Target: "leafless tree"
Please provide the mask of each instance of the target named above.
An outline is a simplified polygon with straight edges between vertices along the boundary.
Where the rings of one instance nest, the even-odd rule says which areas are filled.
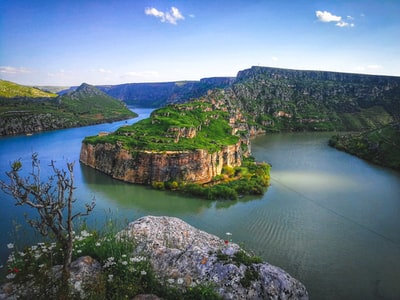
[[[47,182],[41,182],[41,172],[40,163],[37,153],[32,153],[32,170],[28,177],[21,177],[20,173],[22,169],[22,165],[21,160],[14,161],[11,165],[11,170],[5,173],[10,180],[10,184],[0,180],[0,188],[7,194],[11,195],[16,201],[15,205],[26,205],[36,210],[39,215],[35,218],[27,218],[27,222],[43,236],[47,236],[52,233],[56,240],[60,245],[63,252],[63,278],[69,278],[69,268],[71,263],[73,246],[73,222],[77,217],[86,216],[94,209],[95,201],[85,205],[87,211],[74,213],[73,210],[73,203],[77,200],[73,197],[73,193],[76,188],[74,185],[74,175],[73,173],[74,163],[67,163],[67,171],[58,169],[55,165],[55,161],[51,161],[50,165],[53,175],[49,176]]]

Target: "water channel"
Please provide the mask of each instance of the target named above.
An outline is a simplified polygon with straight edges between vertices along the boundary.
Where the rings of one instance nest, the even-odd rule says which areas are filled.
[[[252,141],[252,152],[258,161],[265,161],[272,164],[271,185],[265,195],[257,198],[248,197],[235,201],[208,201],[184,197],[173,193],[156,191],[144,186],[129,184],[114,180],[97,171],[79,164],[80,143],[85,136],[94,135],[101,131],[112,131],[124,124],[130,124],[150,115],[151,109],[133,109],[139,114],[139,118],[115,123],[47,132],[26,136],[0,138],[0,179],[5,180],[4,172],[10,168],[10,163],[19,158],[29,171],[30,157],[33,152],[38,152],[46,176],[46,166],[53,159],[61,169],[68,162],[75,161],[76,205],[78,209],[95,198],[97,207],[88,220],[89,225],[101,227],[105,220],[110,218],[128,222],[145,215],[166,215],[179,217],[192,225],[226,239],[226,232],[231,232],[233,241],[263,257],[267,262],[281,267],[300,280],[307,286],[311,299],[400,299],[400,173],[373,165],[357,158],[329,147],[327,143],[331,133],[296,133],[276,134],[257,137]],[[1,205],[0,216],[0,264],[4,264],[8,254],[7,244],[21,236],[32,234],[26,227],[23,214],[30,213],[29,209],[14,206],[13,200],[0,192]]]

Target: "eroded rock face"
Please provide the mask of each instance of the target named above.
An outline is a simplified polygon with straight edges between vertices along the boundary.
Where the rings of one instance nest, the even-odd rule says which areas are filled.
[[[308,294],[304,285],[283,270],[267,263],[238,263],[234,258],[240,253],[246,253],[237,244],[225,241],[213,235],[197,229],[177,218],[169,217],[159,217],[147,216],[129,224],[127,228],[118,234],[135,240],[138,244],[136,251],[141,255],[145,254],[149,257],[155,270],[166,282],[179,288],[186,288],[194,285],[210,283],[214,284],[218,293],[225,299],[308,299]]]
[[[221,174],[221,170],[224,165],[237,166],[241,166],[241,148],[239,143],[225,147],[219,151],[211,154],[206,150],[200,149],[193,151],[167,151],[163,152],[141,151],[131,152],[117,145],[113,145],[108,143],[92,145],[83,143],[81,148],[80,157],[80,161],[86,165],[99,170],[117,179],[129,182],[143,184],[150,184],[153,182],[161,182],[173,180],[198,183],[205,183],[210,181],[215,176]]]

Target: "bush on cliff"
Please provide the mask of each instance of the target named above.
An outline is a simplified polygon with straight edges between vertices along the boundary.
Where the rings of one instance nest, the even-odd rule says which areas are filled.
[[[210,200],[236,200],[239,196],[250,195],[262,195],[267,187],[269,186],[270,176],[270,165],[266,163],[255,163],[254,158],[250,157],[244,159],[241,167],[224,166],[221,175],[217,175],[210,184],[178,183],[176,181],[166,182],[152,182],[152,188],[163,190],[176,190],[188,195]]]

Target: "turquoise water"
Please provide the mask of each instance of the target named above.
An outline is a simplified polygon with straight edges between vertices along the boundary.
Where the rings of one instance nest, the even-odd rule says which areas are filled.
[[[5,180],[4,171],[9,169],[10,161],[20,158],[28,168],[31,152],[38,152],[45,172],[47,163],[54,159],[62,169],[66,161],[75,161],[75,170],[77,209],[95,198],[97,203],[95,211],[88,219],[89,225],[101,227],[106,218],[117,218],[123,223],[147,215],[163,215],[176,216],[199,228],[226,239],[226,232],[234,233],[231,237],[234,241],[255,252],[271,263],[281,267],[300,280],[307,286],[312,299],[400,299],[400,288],[398,284],[400,277],[400,173],[369,164],[357,158],[331,148],[327,144],[330,133],[275,134],[254,138],[252,145],[253,155],[260,161],[266,161],[273,164],[271,186],[263,197],[241,199],[237,201],[208,201],[184,197],[176,194],[152,190],[147,187],[124,183],[110,178],[99,172],[79,164],[80,145],[84,136],[96,134],[100,131],[112,131],[126,122],[119,122],[88,127],[62,130],[27,136],[0,138],[0,178]],[[32,234],[25,226],[23,213],[30,210],[14,206],[12,199],[1,193],[2,205],[0,223],[1,228],[0,243],[1,262],[7,255],[7,243],[14,240],[16,236],[22,236],[26,242]],[[147,117],[152,110],[146,109],[134,109],[140,115],[139,119]],[[15,222],[23,226],[15,235]],[[127,123],[137,122],[134,118]]]

